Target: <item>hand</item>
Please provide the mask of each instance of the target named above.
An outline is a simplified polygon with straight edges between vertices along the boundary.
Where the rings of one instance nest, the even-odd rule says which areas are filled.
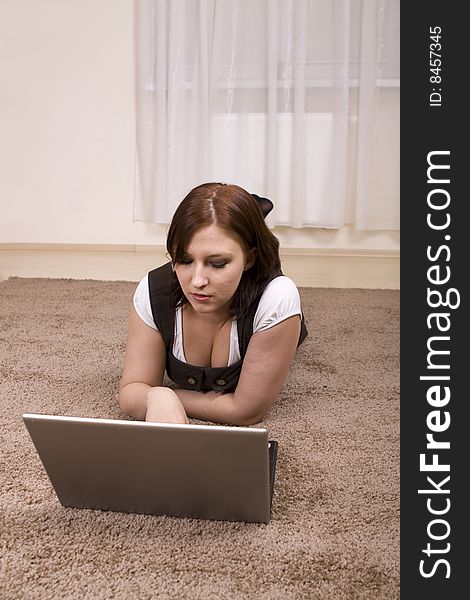
[[[190,424],[183,405],[174,391],[166,387],[158,386],[149,389],[146,396],[146,406],[147,408],[145,420],[147,421],[169,423]]]

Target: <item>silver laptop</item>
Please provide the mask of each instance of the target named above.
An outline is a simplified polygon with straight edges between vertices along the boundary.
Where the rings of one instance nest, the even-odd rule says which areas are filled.
[[[278,443],[269,439],[267,429],[208,425],[183,425],[31,414],[22,414],[23,419],[49,478],[61,504],[66,507],[82,508],[194,518],[268,523],[270,519]]]

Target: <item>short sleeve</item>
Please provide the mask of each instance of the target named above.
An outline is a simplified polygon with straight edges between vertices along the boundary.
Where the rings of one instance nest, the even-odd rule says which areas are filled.
[[[150,327],[156,330],[158,330],[155,324],[151,308],[149,291],[148,276],[145,276],[139,283],[135,291],[133,299],[134,307],[139,317]]]
[[[289,278],[285,276],[279,276],[270,282],[262,294],[253,322],[253,333],[260,331],[266,330],[294,315],[302,316],[301,309],[300,296],[297,288],[294,282]]]

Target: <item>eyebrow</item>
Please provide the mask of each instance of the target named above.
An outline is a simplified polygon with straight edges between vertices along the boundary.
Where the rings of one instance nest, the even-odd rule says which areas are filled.
[[[220,253],[212,254],[205,256],[206,259],[223,258],[233,258],[233,254],[231,252],[227,252],[225,253]],[[185,252],[184,255],[187,256],[191,256],[191,254],[187,252]]]

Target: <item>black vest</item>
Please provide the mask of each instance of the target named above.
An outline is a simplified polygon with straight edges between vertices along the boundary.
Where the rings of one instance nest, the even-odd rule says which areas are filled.
[[[222,367],[207,367],[195,366],[178,360],[172,353],[174,333],[175,313],[170,300],[173,277],[171,263],[168,263],[149,272],[148,279],[151,309],[155,323],[164,341],[166,348],[166,371],[170,379],[180,387],[200,391],[233,392],[237,386],[244,358],[253,330],[253,321],[261,296],[253,305],[245,316],[237,320],[238,340],[241,359],[233,365]],[[304,318],[302,314],[301,330],[298,344],[302,343],[307,334]]]

